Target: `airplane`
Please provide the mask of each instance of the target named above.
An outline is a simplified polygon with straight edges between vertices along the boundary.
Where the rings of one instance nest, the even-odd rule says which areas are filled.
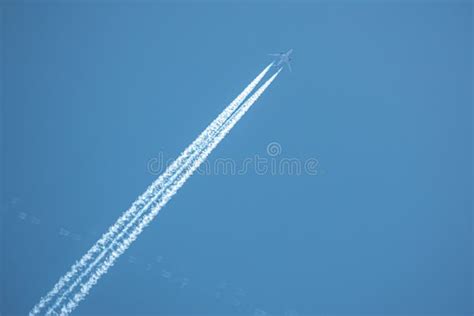
[[[277,66],[277,67],[285,63],[287,64],[290,71],[290,72],[292,71],[291,67],[290,62],[292,59],[290,56],[290,55],[293,51],[293,49],[290,49],[288,52],[284,53],[284,52],[269,54],[269,56],[277,57],[279,58],[276,62],[275,66]]]

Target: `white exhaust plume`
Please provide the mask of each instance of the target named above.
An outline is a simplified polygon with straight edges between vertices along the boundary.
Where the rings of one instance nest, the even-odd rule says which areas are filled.
[[[55,308],[59,308],[59,315],[68,315],[89,292],[91,288],[95,285],[102,275],[105,274],[119,256],[123,254],[148,224],[151,222],[161,209],[171,198],[207,157],[210,153],[228,133],[277,76],[281,70],[281,68],[241,106],[224,125],[219,133],[209,144],[190,167],[185,170],[183,174],[178,176],[176,180],[169,186],[154,204],[151,211],[145,214],[131,233],[126,233],[126,238],[121,242],[115,244],[115,249],[111,249],[110,253],[91,274],[90,277],[86,283],[81,283],[81,287],[77,290],[75,294],[72,291],[60,300],[68,299],[68,302],[61,305],[58,304]],[[56,313],[53,309],[49,309],[48,314],[53,315]]]
[[[183,153],[165,172],[132,206],[130,210],[125,213],[78,263],[56,285],[53,290],[36,305],[30,313],[30,315],[38,314],[53,298],[57,298],[54,304],[48,309],[47,314],[55,316],[57,309],[61,315],[68,315],[88,293],[90,289],[97,281],[138,236],[146,225],[157,215],[159,211],[193,173],[217,145],[257,99],[280,72],[274,75],[253,95],[245,102],[239,110],[235,110],[243,100],[259,82],[269,69],[270,65],[230,104],[193,143]],[[133,226],[135,222],[148,208],[152,203],[152,210],[140,219],[131,233],[127,232]],[[81,283],[81,288],[72,296],[73,291],[86,275],[92,274],[86,283]],[[102,260],[106,253],[110,253],[105,260]],[[62,291],[69,283],[70,285],[66,290]],[[93,270],[94,266],[99,263],[98,267]],[[62,304],[65,299],[69,300]],[[80,273],[79,277],[75,276]],[[129,221],[133,217],[133,221]]]
[[[270,64],[244,89],[194,141],[181,154],[167,169],[161,176],[150,185],[147,189],[117,221],[108,230],[90,249],[85,255],[70,268],[69,272],[64,275],[55,285],[52,290],[37,303],[30,312],[30,315],[36,315],[54,298],[60,296],[62,291],[72,282],[76,280],[76,276],[87,267],[89,267],[89,263],[97,258],[117,236],[125,225],[129,224],[131,219],[142,209],[147,207],[151,199],[156,196],[158,192],[163,189],[164,184],[179,170],[190,156],[199,148],[206,139],[213,135],[218,129],[232,114],[236,109],[255,88],[273,65]]]

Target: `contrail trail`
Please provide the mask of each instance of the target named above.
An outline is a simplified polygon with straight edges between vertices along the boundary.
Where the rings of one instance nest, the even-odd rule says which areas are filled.
[[[236,109],[255,88],[269,70],[273,63],[265,68],[219,115],[181,154],[155,182],[147,188],[147,189],[117,221],[108,230],[91,248],[84,256],[71,267],[69,271],[59,280],[48,294],[40,299],[39,303],[34,306],[29,315],[36,315],[53,299],[61,295],[61,291],[71,282],[75,280],[75,276],[88,267],[90,262],[96,259],[102,252],[106,250],[108,244],[114,241],[117,235],[130,220],[142,209],[147,207],[151,199],[156,196],[159,191],[163,189],[163,184],[167,182],[183,165],[202,143],[216,132],[219,128],[232,114]]]
[[[138,236],[145,226],[157,215],[159,211],[193,173],[210,153],[257,99],[274,79],[278,75],[279,71],[274,75],[234,113],[235,110],[247,94],[252,90],[270,68],[268,66],[239,96],[200,136],[198,141],[193,142],[194,148],[186,150],[164,174],[167,175],[161,183],[162,188],[159,192],[151,194],[157,197],[152,199],[148,198],[146,204],[142,205],[138,213],[143,213],[152,202],[153,204],[152,211],[141,219],[131,234],[126,233],[125,239],[120,243],[117,242],[133,223],[129,223],[122,233],[111,241],[109,246],[104,249],[99,257],[94,261],[92,266],[85,263],[79,270],[70,272],[72,276],[77,275],[83,268],[88,267],[79,278],[74,278],[74,282],[65,293],[61,293],[53,307],[48,310],[47,314],[57,314],[54,310],[59,307],[63,300],[69,296],[67,304],[63,304],[59,310],[62,315],[68,315],[86,295],[90,289],[115,261],[129,246]],[[88,272],[92,272],[92,275],[86,283],[81,283],[81,289],[72,298],[69,294]],[[202,150],[203,146],[210,142],[207,138],[211,138],[211,145],[208,145],[202,155],[197,159],[192,159],[193,163],[189,168],[185,166],[189,163],[184,162],[187,158],[195,156],[197,152]],[[49,297],[45,297],[49,300],[43,299],[42,306],[38,303],[30,314],[37,314],[49,301],[55,297],[58,290]],[[92,271],[92,267],[100,261],[104,254],[110,249],[112,253],[106,259],[101,262],[99,267]],[[61,287],[64,287],[72,278],[68,278]],[[115,234],[118,229],[125,225],[126,221],[120,227],[113,230]],[[58,287],[60,290],[60,286],[56,286],[48,295],[52,293]],[[170,187],[166,184],[171,181]],[[217,132],[219,136],[213,137]],[[115,245],[117,249],[111,249]],[[86,259],[90,262],[91,257]],[[128,219],[136,213],[130,215]],[[110,242],[110,238],[105,240]]]
[[[277,76],[281,70],[281,68],[257,90],[232,116],[224,125],[218,135],[213,139],[196,160],[183,174],[179,176],[177,180],[166,189],[164,194],[155,202],[152,210],[141,219],[136,228],[129,234],[127,238],[117,245],[116,249],[111,251],[110,255],[96,268],[87,282],[82,284],[80,290],[75,294],[70,296],[68,303],[62,305],[60,311],[60,315],[68,315],[89,292],[93,285],[95,285],[101,276],[105,274],[119,256],[125,252],[125,251],[149,223],[151,222],[161,209],[193,173],[201,164],[219,143],[230,131]],[[54,312],[52,310],[47,312]]]

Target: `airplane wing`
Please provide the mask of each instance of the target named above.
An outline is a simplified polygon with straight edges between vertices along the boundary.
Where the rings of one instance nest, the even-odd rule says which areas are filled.
[[[286,60],[286,64],[287,64],[290,71],[291,73],[292,71],[291,64],[287,61]]]

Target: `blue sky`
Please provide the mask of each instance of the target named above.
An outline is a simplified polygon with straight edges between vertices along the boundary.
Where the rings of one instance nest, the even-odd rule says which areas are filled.
[[[0,5],[2,25],[2,193],[1,314],[25,314],[155,178],[148,168],[151,159],[161,156],[174,159],[241,90],[272,60],[266,54],[294,48],[293,73],[285,70],[209,158],[232,158],[238,163],[258,155],[269,159],[267,144],[277,141],[282,151],[275,159],[318,159],[317,175],[259,175],[251,170],[243,175],[194,175],[77,309],[77,315],[253,315],[257,309],[279,316],[293,309],[300,315],[364,315],[375,314],[416,315],[472,315],[472,1],[334,2],[295,3],[139,2],[76,1],[68,4],[49,2]],[[178,281],[186,278],[190,283],[181,289]],[[172,273],[170,280],[162,276],[163,271]],[[71,232],[69,236],[60,236],[61,229]]]

